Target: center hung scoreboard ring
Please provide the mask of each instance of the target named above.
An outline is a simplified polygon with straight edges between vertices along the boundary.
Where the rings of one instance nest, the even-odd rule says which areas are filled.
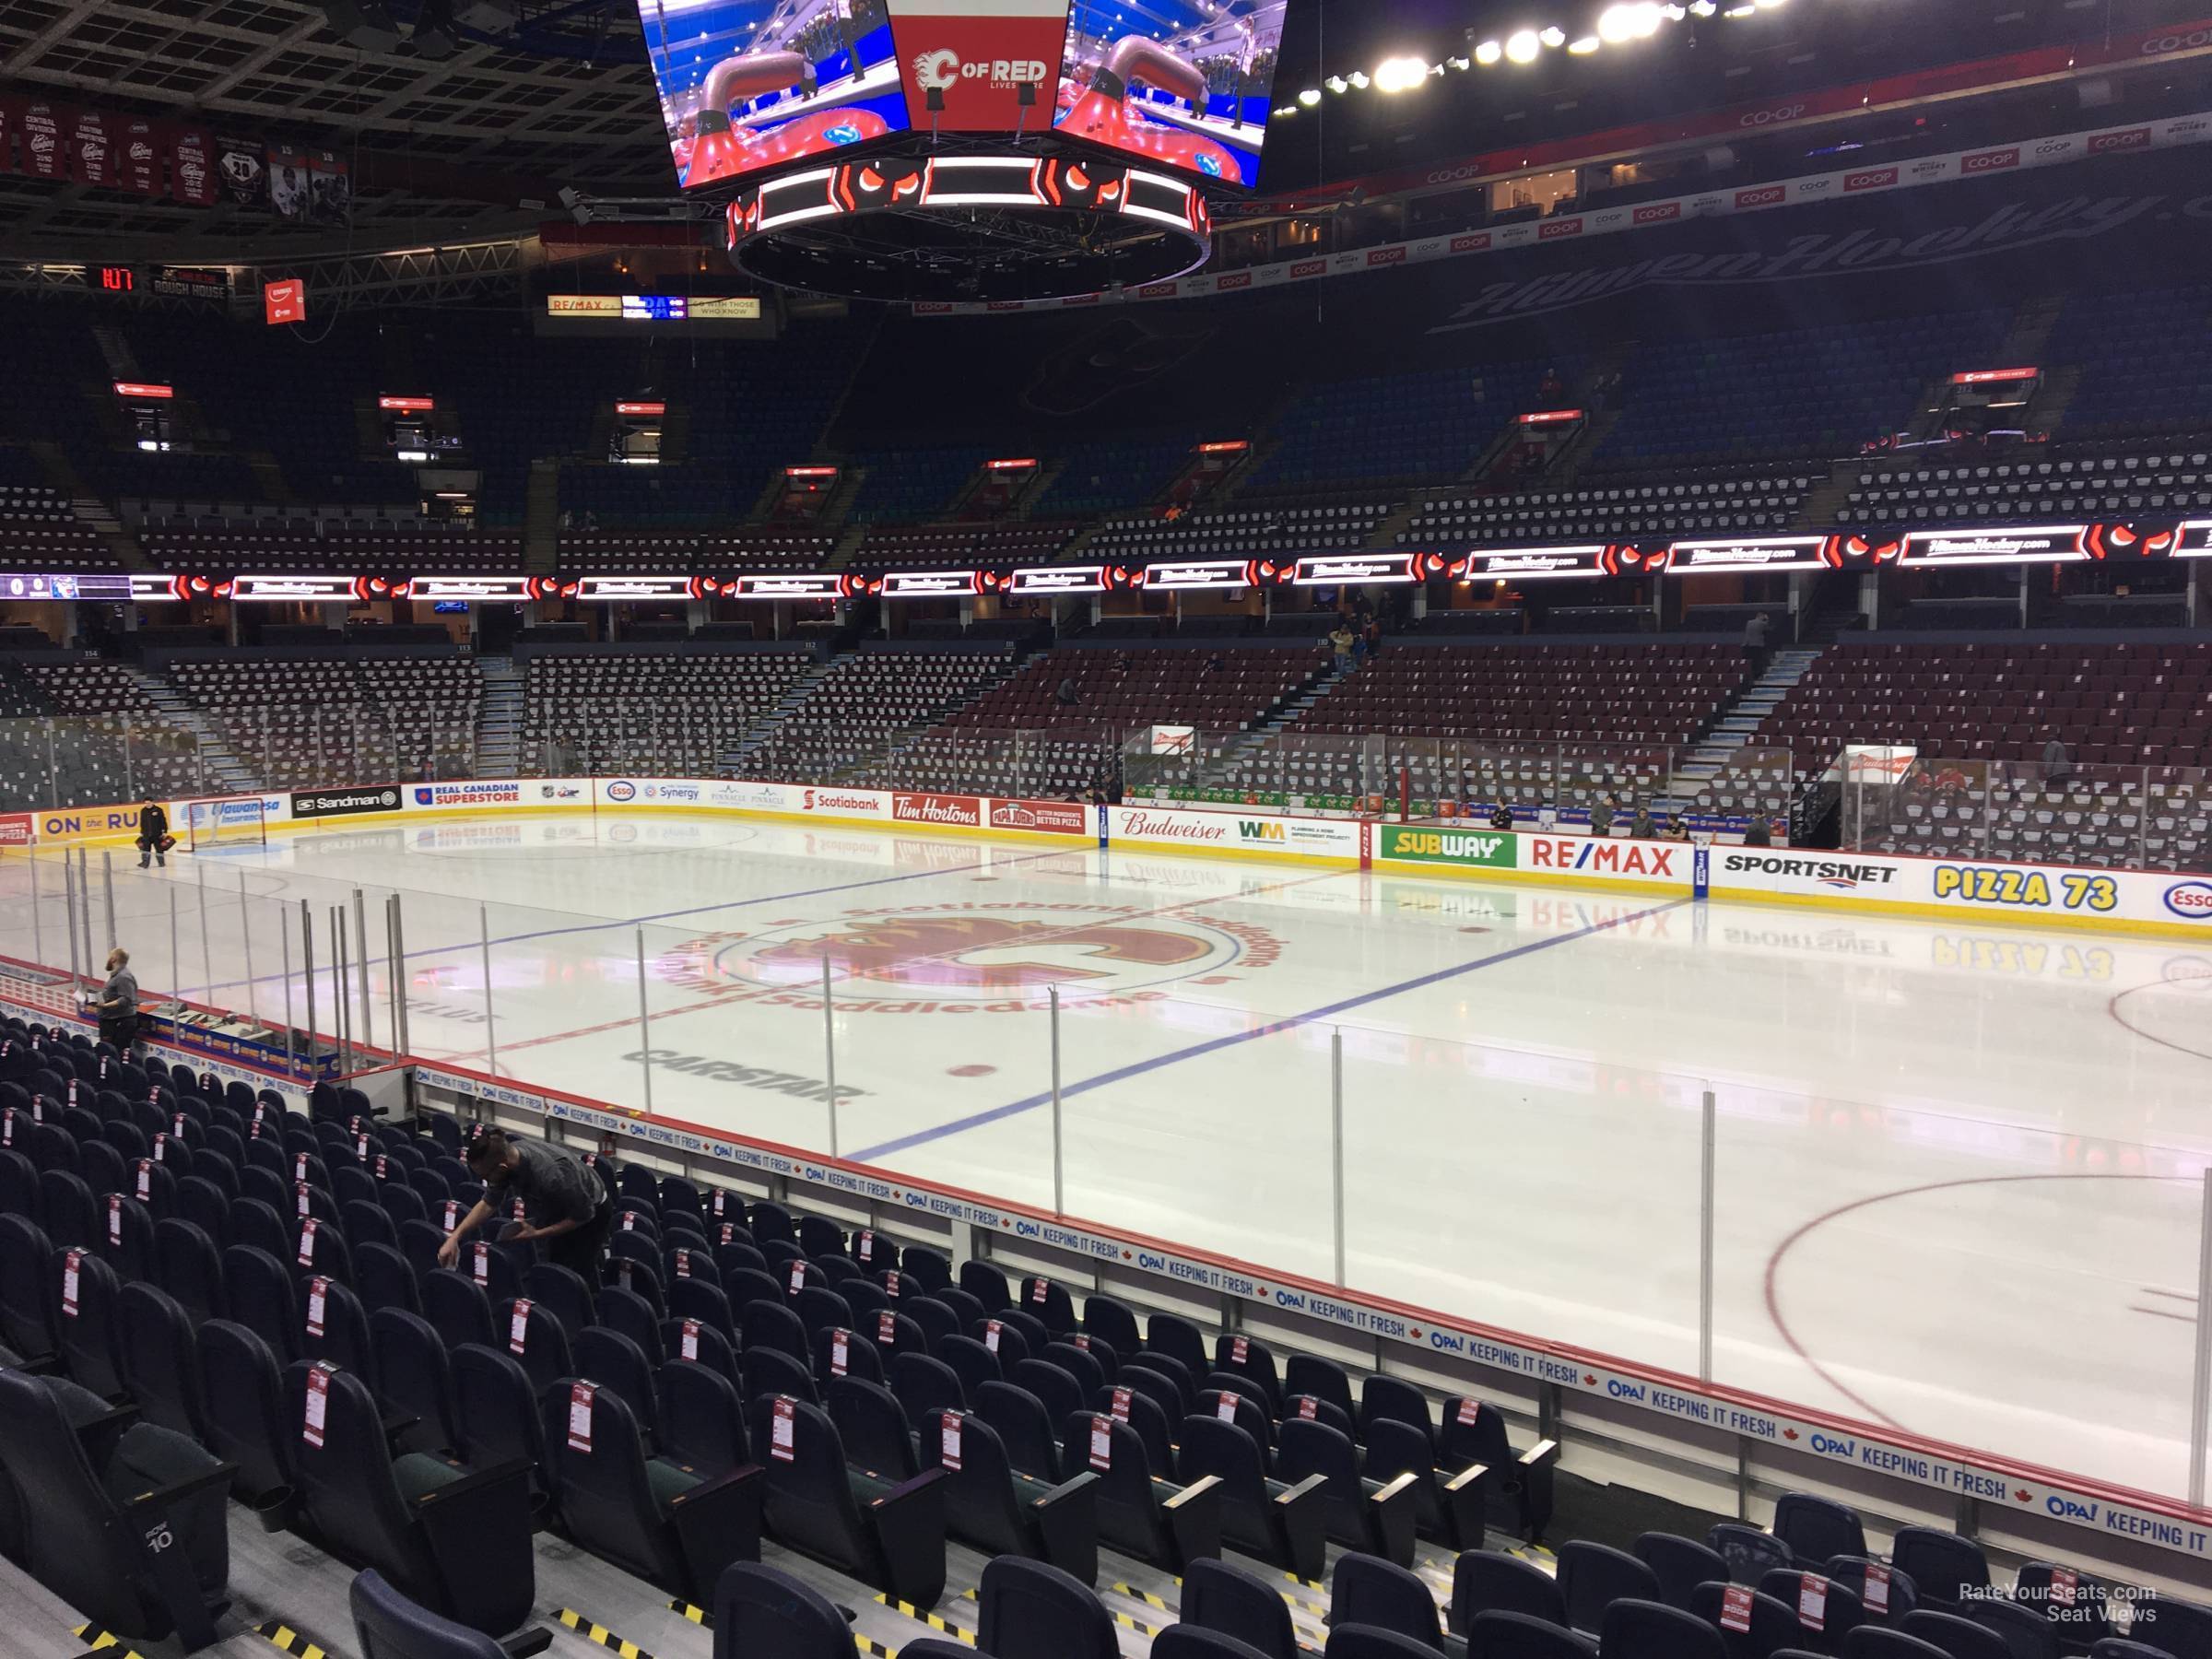
[[[1212,224],[1205,196],[1194,184],[1151,170],[1071,154],[968,154],[860,159],[779,177],[742,188],[725,209],[728,252],[741,272],[779,286],[883,300],[924,304],[1077,297],[1172,279],[1206,263]]]

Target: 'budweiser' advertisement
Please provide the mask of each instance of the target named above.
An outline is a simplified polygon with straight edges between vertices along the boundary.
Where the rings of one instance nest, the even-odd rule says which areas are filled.
[[[892,797],[892,818],[899,822],[969,828],[979,828],[982,822],[982,802],[975,797],[927,794],[918,794],[895,793]]]

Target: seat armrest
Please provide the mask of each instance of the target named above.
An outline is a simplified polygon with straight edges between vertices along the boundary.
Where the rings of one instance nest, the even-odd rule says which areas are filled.
[[[212,1487],[220,1486],[227,1489],[230,1481],[237,1472],[237,1465],[219,1462],[200,1474],[169,1485],[135,1494],[129,1500],[131,1508],[158,1505],[164,1506],[194,1497]]]
[[[926,1471],[869,1503],[865,1512],[889,1582],[883,1587],[896,1598],[922,1607],[935,1606],[944,1594],[946,1524],[944,1484],[951,1475],[940,1465]]]
[[[667,1518],[675,1531],[690,1579],[690,1600],[711,1601],[715,1584],[724,1570],[737,1560],[759,1560],[766,1472],[759,1465],[745,1465],[686,1490],[668,1500]]]
[[[1417,1485],[1423,1477],[1419,1472],[1409,1470],[1364,1493],[1366,1509],[1375,1544],[1383,1558],[1401,1567],[1411,1569],[1417,1524]]]
[[[1326,1476],[1315,1474],[1270,1497],[1268,1512],[1284,1568],[1309,1583],[1321,1581],[1326,1568],[1326,1521],[1330,1484]]]
[[[1440,1496],[1448,1545],[1456,1552],[1481,1548],[1484,1538],[1489,1470],[1486,1465],[1473,1464],[1442,1481]]]
[[[515,1630],[528,1619],[535,1593],[531,1463],[518,1458],[471,1473],[417,1499],[411,1511],[429,1559],[436,1566],[453,1618],[479,1630]]]
[[[1101,1484],[1099,1473],[1087,1469],[1031,1501],[1030,1513],[1047,1560],[1087,1584],[1095,1583],[1098,1569],[1097,1488]]]
[[[1170,1564],[1174,1572],[1181,1573],[1191,1560],[1220,1557],[1220,1535],[1224,1493],[1220,1478],[1208,1475],[1163,1501],[1160,1508],[1167,1518],[1175,1558]]]

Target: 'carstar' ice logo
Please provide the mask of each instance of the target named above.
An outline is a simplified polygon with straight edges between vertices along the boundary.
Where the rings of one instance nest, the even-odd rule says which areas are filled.
[[[2163,896],[2164,904],[2173,914],[2193,922],[2212,922],[2212,882],[2191,880],[2178,883],[2169,888]]]

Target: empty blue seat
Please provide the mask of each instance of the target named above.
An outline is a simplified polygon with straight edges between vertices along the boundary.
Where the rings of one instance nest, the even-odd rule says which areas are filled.
[[[1046,1561],[1088,1589],[1097,1582],[1099,1473],[1086,1467],[1059,1484],[1024,1474],[1013,1467],[1003,1443],[989,1423],[978,1415],[947,1412],[918,1426],[922,1468],[939,1467],[947,1472],[944,1500],[948,1534],[990,1556],[1021,1557]],[[837,1398],[831,1398],[832,1418],[837,1418]],[[840,1388],[860,1387],[848,1379]],[[874,1391],[890,1403],[888,1392]]]
[[[2030,1561],[2022,1564],[2015,1576],[2014,1601],[2041,1614],[2052,1625],[2065,1651],[2077,1652],[2113,1634],[2109,1613],[2115,1599],[2110,1585],[2085,1575],[2070,1573],[2062,1581],[2058,1576],[2061,1571],[2049,1562]]]
[[[1383,1482],[1362,1477],[1358,1451],[1347,1437],[1318,1421],[1293,1418],[1280,1425],[1275,1469],[1279,1481],[1291,1488],[1314,1476],[1326,1481],[1325,1525],[1328,1536],[1346,1547],[1410,1568],[1416,1541],[1415,1475],[1403,1472]]]
[[[733,1562],[759,1559],[763,1472],[747,1464],[712,1476],[669,1458],[648,1456],[642,1428],[622,1396],[581,1377],[546,1394],[545,1440],[557,1501],[571,1534],[584,1547],[687,1601],[700,1605],[710,1599],[722,1571]]]
[[[995,1659],[1120,1659],[1115,1622],[1089,1588],[1070,1574],[1048,1563],[1008,1556],[989,1560],[982,1573],[977,1648]]]
[[[1556,1441],[1540,1441],[1517,1453],[1512,1448],[1504,1418],[1495,1406],[1467,1395],[1446,1402],[1437,1432],[1439,1467],[1459,1470],[1477,1463],[1489,1470],[1488,1493],[1500,1517],[1520,1535],[1533,1542],[1541,1540],[1552,1514],[1559,1448]]]
[[[1895,1625],[1918,1606],[1917,1588],[1909,1575],[1889,1564],[1865,1559],[1837,1558],[1829,1563],[1828,1576],[1836,1583],[1852,1592],[1859,1600],[1864,1618],[1870,1622]]]
[[[1154,1659],[1272,1659],[1269,1654],[1234,1638],[1189,1623],[1181,1623],[1162,1629],[1154,1639],[1149,1652]]]
[[[1764,1575],[1756,1588],[1797,1610],[1803,1630],[1795,1644],[1830,1653],[1838,1652],[1850,1632],[1866,1620],[1858,1594],[1843,1583],[1817,1572],[1778,1569]]]
[[[461,1459],[472,1467],[494,1467],[519,1461],[539,1470],[541,1478],[547,1467],[541,1404],[519,1361],[504,1350],[474,1344],[451,1351],[448,1357],[453,1389],[454,1428]]]
[[[1620,1598],[1606,1607],[1600,1632],[1600,1653],[1635,1655],[1637,1659],[1727,1659],[1727,1645],[1714,1626],[1683,1609],[1656,1602],[1634,1598]]]
[[[124,1395],[118,1300],[121,1285],[112,1268],[97,1256],[81,1249],[57,1249],[50,1260],[48,1275],[61,1359],[69,1376],[81,1386],[102,1398],[115,1401]]]
[[[528,1619],[535,1595],[528,1469],[518,1462],[472,1472],[455,1462],[419,1453],[391,1453],[375,1398],[363,1378],[326,1364],[301,1361],[286,1377],[287,1420],[301,1426],[296,1455],[303,1515],[320,1540],[344,1561],[373,1570],[408,1599],[443,1617],[494,1636],[515,1630]]]
[[[1712,1527],[1706,1543],[1728,1562],[1731,1582],[1754,1586],[1768,1571],[1794,1565],[1794,1557],[1787,1545],[1766,1531],[1742,1523],[1723,1523]]]
[[[27,1361],[49,1359],[57,1353],[54,1305],[46,1278],[54,1250],[41,1228],[27,1217],[0,1214],[0,1341],[19,1359]]]
[[[124,1284],[118,1296],[118,1331],[124,1383],[145,1421],[197,1441],[205,1432],[194,1330],[187,1312],[172,1299],[149,1283]]]
[[[1364,1625],[1391,1630],[1417,1641],[1430,1651],[1445,1652],[1445,1639],[1433,1594],[1425,1582],[1404,1566],[1371,1555],[1348,1552],[1338,1557],[1330,1581],[1329,1617],[1332,1625]]]
[[[1724,1621],[1724,1608],[1731,1585],[1715,1583],[1700,1585],[1693,1594],[1690,1611],[1720,1631],[1732,1659],[1768,1659],[1776,1650],[1801,1645],[1799,1639],[1804,1633],[1795,1606],[1753,1590],[1749,1592],[1749,1606],[1745,1630],[1730,1629]]]
[[[1328,1481],[1323,1475],[1309,1475],[1292,1488],[1270,1479],[1257,1444],[1241,1429],[1215,1418],[1194,1415],[1183,1419],[1177,1456],[1177,1477],[1186,1487],[1211,1476],[1221,1482],[1223,1540],[1309,1582],[1317,1581],[1325,1563]]]
[[[661,1407],[659,1450],[668,1461],[698,1471],[703,1478],[713,1478],[753,1463],[746,1435],[743,1404],[735,1384],[724,1372],[700,1362],[675,1359],[659,1371]]]
[[[1633,1554],[1583,1539],[1563,1543],[1557,1551],[1558,1577],[1570,1628],[1594,1635],[1602,1629],[1606,1608],[1617,1599],[1635,1599],[1657,1603],[1663,1599],[1658,1580],[1652,1569]]]
[[[1560,1627],[1568,1624],[1565,1602],[1559,1581],[1531,1561],[1500,1551],[1476,1550],[1461,1553],[1454,1564],[1451,1615],[1452,1629],[1463,1634],[1471,1630],[1474,1618],[1486,1612],[1509,1612]]]
[[[1184,1570],[1179,1617],[1182,1622],[1241,1642],[1268,1659],[1298,1659],[1301,1650],[1288,1605],[1271,1585],[1243,1569],[1214,1559],[1193,1559]]]
[[[482,1287],[457,1270],[440,1268],[422,1277],[419,1282],[422,1312],[452,1351],[470,1343],[487,1347],[502,1346],[494,1325],[491,1304]]]
[[[506,1652],[494,1638],[429,1611],[394,1590],[373,1568],[356,1574],[347,1594],[359,1659],[509,1659]]]
[[[569,1336],[560,1323],[550,1312],[524,1298],[500,1303],[494,1313],[494,1334],[523,1365],[534,1389],[541,1392],[558,1380],[574,1374]]]
[[[1594,1641],[1538,1618],[1506,1611],[1492,1611],[1478,1615],[1465,1632],[1469,1659],[1598,1659],[1598,1646]]]
[[[183,1436],[145,1423],[81,1439],[54,1390],[22,1371],[0,1370],[0,1468],[17,1491],[37,1494],[36,1520],[21,1539],[25,1565],[34,1578],[84,1618],[120,1637],[152,1641],[174,1635],[188,1653],[215,1641],[214,1619],[224,1603],[229,1567],[227,1505],[229,1469]],[[147,1541],[165,1532],[176,1547],[157,1557]]]
[[[242,1501],[264,1514],[281,1515],[293,1499],[296,1477],[292,1451],[299,1436],[299,1425],[285,1423],[281,1367],[265,1343],[251,1329],[229,1321],[211,1320],[198,1327],[197,1348],[203,1406],[206,1415],[205,1445],[235,1468],[231,1489]]]
[[[346,1285],[318,1276],[300,1282],[298,1293],[300,1324],[300,1356],[309,1360],[324,1360],[360,1376],[374,1394],[378,1390],[379,1365],[366,1312]]]
[[[447,1349],[434,1328],[418,1314],[395,1306],[377,1309],[369,1315],[370,1329],[378,1358],[379,1396],[390,1408],[418,1419],[409,1443],[426,1451],[460,1450],[462,1443],[456,1428],[451,1363]]]
[[[2012,1649],[2004,1637],[1993,1630],[1969,1618],[1924,1606],[1900,1622],[1901,1632],[1940,1648],[1953,1659],[2008,1659]]]
[[[914,1430],[918,1427],[924,1436],[934,1431],[939,1418],[933,1417],[912,1427],[895,1396],[877,1383],[850,1375],[829,1381],[821,1402],[839,1435],[850,1464],[877,1477],[895,1482],[909,1479],[938,1461],[925,1437],[918,1453]]]
[[[771,1395],[754,1398],[747,1406],[747,1435],[757,1455],[765,1455],[768,1480],[762,1515],[768,1532],[781,1543],[904,1601],[933,1607],[944,1592],[945,1525],[941,1468],[902,1483],[877,1480],[848,1469],[841,1439],[826,1412],[804,1400]]]
[[[1634,1554],[1653,1570],[1660,1584],[1660,1599],[1672,1607],[1688,1609],[1696,1584],[1710,1582],[1728,1582],[1731,1576],[1729,1562],[1716,1550],[1696,1540],[1668,1533],[1646,1532],[1634,1540]]]
[[[1909,1526],[1898,1529],[1890,1553],[1893,1566],[1912,1579],[1923,1608],[1936,1610],[1954,1609],[1972,1594],[1988,1589],[1991,1583],[1986,1558],[1979,1546],[1954,1534],[1929,1527]]]
[[[576,1374],[592,1380],[602,1392],[618,1395],[637,1419],[639,1428],[650,1443],[658,1429],[658,1393],[654,1380],[654,1368],[645,1352],[632,1339],[602,1326],[586,1326],[571,1347]]]
[[[1818,1571],[1835,1556],[1864,1558],[1866,1553],[1864,1527],[1857,1513],[1842,1503],[1813,1494],[1783,1493],[1777,1500],[1771,1530],[1789,1548],[1797,1561]]]
[[[2136,1604],[2128,1638],[2163,1650],[2178,1659],[2212,1659],[2212,1609],[2156,1592]]]

